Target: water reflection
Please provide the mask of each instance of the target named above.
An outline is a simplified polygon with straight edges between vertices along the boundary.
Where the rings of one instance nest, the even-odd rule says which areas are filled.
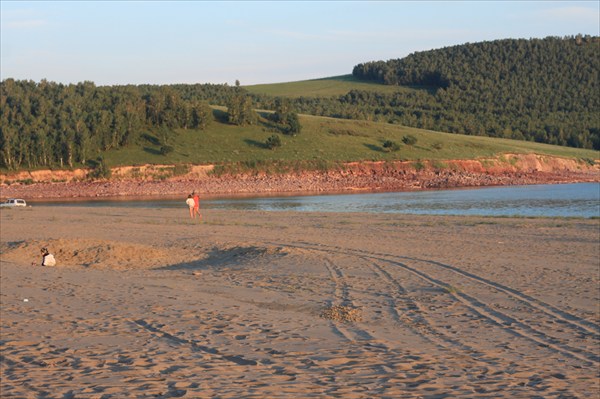
[[[202,200],[202,207],[207,209],[282,211],[353,212],[429,214],[450,215],[519,216],[594,217],[600,217],[600,183],[580,183],[575,184],[491,187],[471,189],[381,193],[271,197],[217,198]],[[92,201],[45,203],[43,205],[98,206],[120,206],[154,208],[185,208],[184,198],[183,199],[158,199],[139,201]]]
[[[210,202],[212,208],[225,209],[276,211],[364,212],[457,215],[523,216],[595,217],[600,215],[600,184],[584,184],[496,187],[475,189],[389,193],[353,194],[329,196],[288,197],[276,198],[228,199]]]

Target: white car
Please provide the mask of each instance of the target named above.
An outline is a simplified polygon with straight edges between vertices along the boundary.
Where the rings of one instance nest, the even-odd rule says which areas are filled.
[[[25,200],[21,199],[18,199],[10,198],[5,201],[6,202],[0,203],[0,207],[26,207],[27,205]]]

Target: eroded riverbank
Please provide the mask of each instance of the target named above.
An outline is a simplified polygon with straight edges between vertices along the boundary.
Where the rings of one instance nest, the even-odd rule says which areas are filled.
[[[87,180],[84,170],[23,172],[16,174],[1,176],[1,197],[48,198],[138,197],[149,196],[177,196],[195,191],[208,195],[351,192],[360,191],[397,191],[467,187],[594,182],[600,182],[600,172],[598,165],[570,159],[551,158],[532,155],[516,155],[499,160],[448,161],[443,163],[417,162],[377,162],[349,163],[338,169],[322,171],[307,171],[283,174],[270,174],[255,171],[235,174],[215,174],[212,166],[192,166],[187,173],[175,176],[169,174],[169,166],[153,166],[118,168],[112,169],[112,178],[107,180]]]

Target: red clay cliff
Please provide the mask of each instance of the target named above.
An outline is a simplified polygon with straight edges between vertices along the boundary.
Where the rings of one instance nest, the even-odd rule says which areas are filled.
[[[52,171],[48,170],[5,174],[0,175],[0,197],[39,198],[52,199],[67,198],[114,197],[176,196],[187,194],[195,190],[207,195],[346,192],[362,190],[377,191],[397,191],[484,186],[567,183],[576,182],[600,182],[600,165],[578,160],[529,154],[525,155],[507,154],[495,159],[475,160],[456,160],[439,162],[357,162],[344,164],[334,170],[322,171],[307,171],[284,174],[270,174],[255,172],[232,174],[215,174],[213,165],[190,165],[186,174],[174,175],[174,165],[152,165],[112,168],[110,179],[92,180],[86,177],[89,171],[84,169]]]

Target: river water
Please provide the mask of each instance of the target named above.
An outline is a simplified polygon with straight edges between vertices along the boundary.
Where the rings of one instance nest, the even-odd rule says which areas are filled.
[[[292,196],[266,196],[201,199],[201,208],[206,209],[233,209],[238,210],[340,212],[400,213],[409,214],[452,215],[505,216],[534,217],[600,217],[600,183],[578,183],[570,184],[508,186],[462,189],[400,192]],[[32,201],[33,205],[104,207],[110,206],[154,208],[179,208],[186,209],[185,198],[179,199],[107,200],[46,202]]]

